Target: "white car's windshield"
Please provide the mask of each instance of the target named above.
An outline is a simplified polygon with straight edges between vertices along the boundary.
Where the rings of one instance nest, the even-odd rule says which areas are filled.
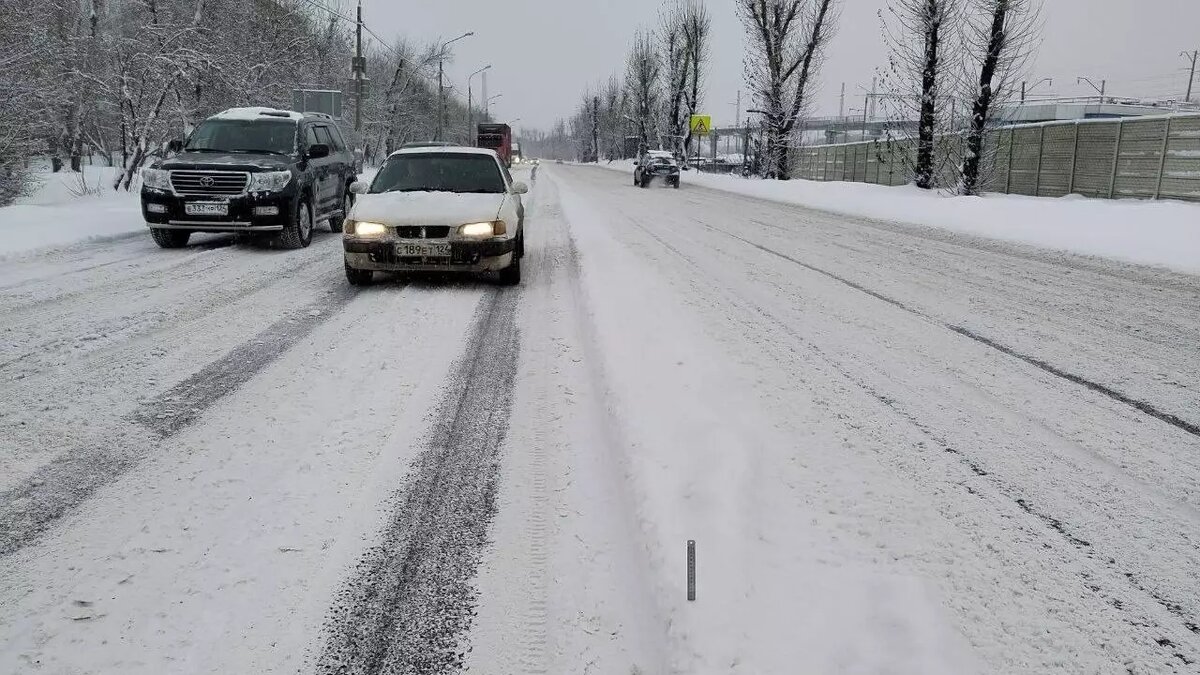
[[[506,189],[504,178],[494,157],[482,154],[423,153],[397,155],[389,158],[379,172],[370,189],[370,193],[399,192],[505,193]]]

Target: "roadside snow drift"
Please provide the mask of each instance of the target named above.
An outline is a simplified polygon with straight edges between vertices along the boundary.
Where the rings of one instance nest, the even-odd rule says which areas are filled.
[[[145,231],[137,192],[114,191],[111,186],[118,169],[106,167],[85,167],[83,173],[62,172],[44,175],[42,186],[31,195],[10,206],[0,208],[0,258],[37,249],[61,246],[87,240],[107,238]]]
[[[849,182],[820,182],[804,180],[772,181],[690,171],[683,174],[683,184],[721,190],[853,216],[937,228],[1057,250],[1167,268],[1188,273],[1200,273],[1200,205],[1174,201],[1102,200],[1073,195],[1061,198],[1042,198],[997,194],[974,197],[953,196],[910,186],[891,187]],[[632,173],[632,165],[626,161],[602,166]]]

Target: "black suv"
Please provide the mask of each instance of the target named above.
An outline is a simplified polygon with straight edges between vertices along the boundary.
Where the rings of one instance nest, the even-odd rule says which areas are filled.
[[[183,248],[193,232],[232,232],[247,236],[269,236],[286,248],[308,247],[315,223],[327,220],[331,231],[339,232],[353,200],[348,186],[357,179],[356,158],[336,120],[329,115],[258,108],[235,108],[216,115],[199,124],[185,142],[173,141],[170,149],[178,154],[142,170],[142,213],[156,243],[163,248]]]

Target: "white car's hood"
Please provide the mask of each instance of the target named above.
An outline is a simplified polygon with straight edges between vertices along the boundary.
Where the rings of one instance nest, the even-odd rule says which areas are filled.
[[[446,225],[455,226],[475,222],[485,222],[495,220],[509,195],[503,193],[467,194],[443,192],[392,192],[386,193],[358,195],[350,216],[353,220],[375,222],[391,226],[424,225]]]

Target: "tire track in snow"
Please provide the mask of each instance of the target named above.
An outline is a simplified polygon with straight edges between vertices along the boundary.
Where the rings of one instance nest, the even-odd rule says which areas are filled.
[[[978,463],[961,452],[898,402],[882,393],[846,369],[833,358],[764,308],[747,298],[739,298],[740,302],[752,307],[759,315],[818,356],[854,385],[907,422],[949,454],[953,455],[970,471],[992,485],[1000,495],[1011,501],[1024,512],[1035,518],[1085,556],[1113,572],[1115,578],[1124,579],[1132,589],[1145,596],[1181,621],[1184,630],[1200,635],[1196,617],[1180,603],[1168,598],[1135,573],[1122,570],[1114,558],[1101,555],[1091,543],[1075,535],[1068,524],[1035,506],[1021,495],[1019,488],[1003,481],[987,471]],[[701,223],[707,229],[733,238],[821,274],[943,327],[955,329],[899,302],[854,283],[709,225]],[[1200,657],[1187,655],[1179,644],[1162,635],[1172,630],[1144,616],[1129,614],[1125,620],[1133,627],[1156,627],[1160,634],[1155,643],[1184,665],[1194,665]],[[628,222],[702,274],[705,270],[697,261],[634,219],[626,218]],[[1120,600],[1107,592],[1086,572],[1080,572],[1084,587],[1121,612],[1128,612]],[[969,494],[976,494],[975,489],[962,484]]]
[[[315,328],[341,309],[356,295],[356,288],[346,285],[339,288],[332,297],[315,302],[299,309],[268,327],[249,341],[242,344],[182,382],[144,404],[130,419],[152,430],[163,438],[167,438],[188,426],[213,404],[245,383],[302,339],[308,336]]]
[[[1153,404],[1133,398],[1102,384],[1060,369],[1044,361],[1022,353],[961,326],[942,322],[903,303],[843,277],[737,235],[706,224],[701,224],[709,230],[735,239],[762,251],[827,277],[854,289],[920,317],[1007,355],[1025,362],[1055,376],[1085,387],[1195,436],[1200,437],[1200,426],[1157,408]]]
[[[477,593],[472,582],[480,561],[490,522],[494,514],[500,451],[507,432],[521,338],[515,323],[519,289],[496,290],[483,298],[462,359],[454,369],[428,441],[396,495],[395,506],[377,544],[366,551],[346,586],[336,596],[326,626],[326,637],[314,670],[321,675],[363,675],[453,672],[461,668],[466,651],[465,634],[473,619]]]
[[[355,290],[347,284],[330,297],[298,309],[182,382],[144,404],[126,419],[148,430],[150,434],[139,433],[137,429],[120,429],[92,447],[70,449],[43,466],[19,486],[0,493],[0,557],[31,543],[55,521],[80,504],[99,488],[118,477],[156,449],[157,444],[189,426],[215,403],[244,384],[355,298]]]

